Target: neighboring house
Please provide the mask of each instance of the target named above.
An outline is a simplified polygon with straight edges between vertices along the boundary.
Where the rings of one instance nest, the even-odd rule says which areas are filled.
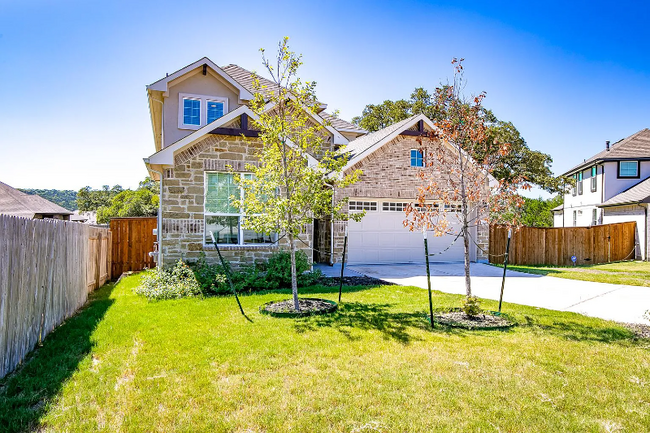
[[[620,222],[633,221],[637,222],[637,259],[647,259],[650,236],[648,209],[650,201],[650,129],[644,129],[611,145],[607,141],[605,149],[568,171],[564,174],[574,178],[577,185],[564,195],[564,204],[553,209],[555,227],[580,227]]]
[[[0,214],[12,215],[32,219],[43,219],[47,218],[65,220],[69,220],[72,212],[37,195],[31,195],[20,191],[4,183],[0,182]]]
[[[93,225],[97,225],[97,211],[83,211],[75,210],[69,219],[72,221]]]
[[[156,152],[144,160],[153,179],[162,181],[159,218],[160,240],[163,264],[168,265],[181,258],[193,260],[205,253],[209,261],[216,261],[217,257],[209,233],[214,233],[221,251],[233,264],[248,263],[262,259],[287,244],[286,240],[260,234],[241,228],[241,211],[230,206],[228,197],[239,192],[231,171],[245,173],[245,163],[255,164],[261,144],[252,123],[256,116],[247,105],[253,97],[251,72],[235,65],[220,67],[204,58],[147,86],[148,97]],[[345,146],[352,155],[345,171],[361,169],[363,173],[358,183],[336,194],[350,197],[349,212],[367,211],[361,223],[349,222],[348,263],[392,263],[424,261],[422,234],[409,232],[403,225],[405,205],[416,198],[418,180],[416,175],[423,162],[416,138],[434,126],[424,115],[415,116],[371,134],[354,125],[325,113],[326,105],[322,104],[313,121],[323,124],[326,141],[332,150]],[[304,230],[299,246],[315,261],[329,263],[341,261],[346,223],[317,220]],[[439,262],[463,260],[462,242],[453,243],[455,235],[437,237],[429,236],[431,252],[451,247],[436,258]],[[487,250],[487,229],[473,231],[483,249]],[[473,244],[471,260],[485,260],[485,256]]]

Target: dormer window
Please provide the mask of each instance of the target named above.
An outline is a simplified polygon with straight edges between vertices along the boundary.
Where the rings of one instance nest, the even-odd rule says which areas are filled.
[[[228,110],[228,98],[201,95],[185,94],[181,93],[179,96],[179,129],[198,129],[216,120],[224,115]]]
[[[413,167],[423,167],[423,155],[421,151],[414,149],[412,149],[410,154],[411,160],[410,166]]]
[[[618,166],[618,178],[640,178],[639,171],[639,161],[619,161]]]

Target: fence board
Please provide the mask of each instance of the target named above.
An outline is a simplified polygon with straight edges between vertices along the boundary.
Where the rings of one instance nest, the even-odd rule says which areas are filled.
[[[102,285],[108,278],[111,254],[110,232],[104,228],[92,228],[83,224],[53,220],[32,220],[4,215],[0,215],[0,378],[11,372],[46,335],[64,320],[72,315],[86,302],[88,292]],[[94,259],[100,277],[88,276],[89,264]],[[91,231],[107,242],[93,242],[90,238]]]
[[[523,227],[512,235],[509,262],[516,265],[541,265],[572,266],[571,255],[576,255],[578,265],[593,264],[634,259],[635,253],[638,248],[636,244],[636,232],[637,228],[635,222],[625,222],[589,227],[545,228]],[[502,263],[506,246],[507,234],[507,229],[499,226],[490,226],[490,263]]]
[[[139,217],[137,218],[117,218],[111,219],[110,224],[112,240],[112,254],[110,270],[113,279],[118,278],[123,272],[130,271],[137,271],[143,269],[156,267],[153,258],[149,257],[148,253],[154,250],[155,237],[152,232],[157,226],[157,217]]]

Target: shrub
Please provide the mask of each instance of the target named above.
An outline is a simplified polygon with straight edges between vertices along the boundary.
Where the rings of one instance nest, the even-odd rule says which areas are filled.
[[[220,265],[212,265],[207,263],[205,253],[201,252],[201,256],[197,262],[191,264],[191,267],[203,293],[211,295],[220,295],[230,293],[231,290],[229,286],[224,268]]]
[[[266,263],[246,265],[241,266],[237,269],[231,269],[231,277],[237,292],[252,292],[271,289],[286,288],[291,287],[290,252],[281,251],[271,255]],[[231,289],[228,283],[224,267],[219,264],[207,264],[205,253],[202,253],[198,261],[190,264],[203,293],[209,295],[224,295],[231,294]],[[323,274],[319,271],[306,272],[310,267],[307,255],[302,251],[297,251],[296,256],[296,262],[298,274],[298,286],[303,287],[316,284]]]
[[[467,296],[463,301],[461,309],[467,316],[472,317],[479,315],[481,313],[480,302],[479,298],[475,296]]]
[[[281,251],[271,255],[266,266],[266,274],[265,279],[269,285],[269,288],[283,288],[291,287],[291,256],[289,251]],[[298,286],[303,286],[306,278],[302,275],[311,268],[306,254],[301,249],[296,252],[296,269],[298,277]]]
[[[144,274],[141,281],[141,285],[135,289],[135,293],[144,296],[150,300],[178,299],[179,298],[195,296],[201,294],[201,288],[192,270],[180,259],[171,270],[166,270],[158,268]]]

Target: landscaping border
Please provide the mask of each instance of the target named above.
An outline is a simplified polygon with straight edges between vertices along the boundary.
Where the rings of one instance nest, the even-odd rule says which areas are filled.
[[[441,314],[453,312],[461,312],[462,308],[450,308],[446,309],[442,309],[434,310],[433,318],[435,323],[442,326],[471,330],[503,330],[510,329],[518,324],[510,315],[489,310],[485,310],[480,314],[495,316],[504,318],[510,324],[495,326],[483,326],[479,325],[475,326],[468,326],[459,322],[443,322],[437,319],[441,316],[437,316],[436,313]]]
[[[267,310],[267,306],[286,301],[291,299],[268,302],[259,307],[260,314],[265,314],[274,317],[284,318],[301,317],[305,317],[332,313],[338,309],[338,305],[335,301],[319,298],[298,298],[301,300],[311,300],[324,302],[331,305],[331,307],[320,310],[306,310],[299,312],[276,312]]]

